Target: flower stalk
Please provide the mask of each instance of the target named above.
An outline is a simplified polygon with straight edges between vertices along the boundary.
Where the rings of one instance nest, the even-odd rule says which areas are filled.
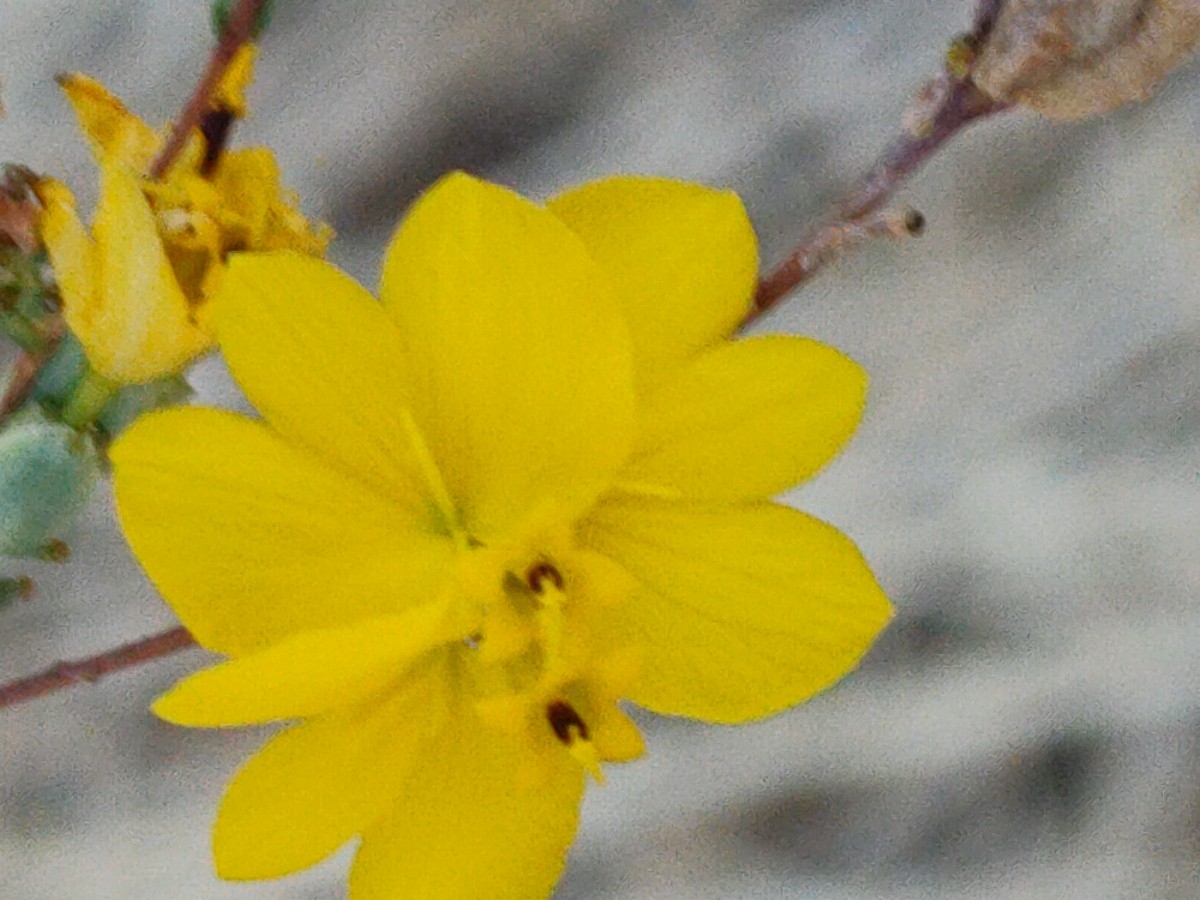
[[[83,431],[95,421],[118,392],[119,386],[87,366],[61,411],[61,418],[64,423],[77,431]]]
[[[103,653],[73,662],[59,662],[36,674],[0,686],[0,709],[18,705],[64,688],[83,683],[93,683],[107,675],[157,659],[179,651],[195,647],[195,641],[184,627],[175,627],[134,642],[128,643]]]
[[[946,54],[942,72],[923,87],[915,98],[900,133],[834,211],[826,225],[811,229],[798,246],[780,263],[760,280],[752,308],[743,325],[753,322],[818,273],[826,264],[877,237],[901,238],[920,234],[924,219],[913,211],[894,213],[881,212],[902,185],[968,124],[1009,109],[1012,104],[986,96],[971,80],[970,67],[975,52],[992,30],[1001,4],[996,0],[981,0],[972,32],[953,40]]]
[[[212,53],[207,66],[186,106],[177,120],[164,146],[150,167],[149,176],[154,179],[160,179],[182,151],[194,128],[198,128],[209,106],[210,98],[236,56],[239,49],[253,38],[256,23],[267,0],[238,0]]]

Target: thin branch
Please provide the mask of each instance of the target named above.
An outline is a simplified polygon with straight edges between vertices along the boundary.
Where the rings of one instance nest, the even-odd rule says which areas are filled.
[[[240,48],[252,38],[254,24],[266,0],[238,0],[214,50],[204,73],[175,125],[158,157],[154,161],[148,174],[154,179],[160,179],[184,147],[192,131],[199,126],[208,107],[211,96]]]
[[[184,627],[177,627],[88,658],[72,662],[60,662],[35,675],[0,685],[0,709],[13,706],[80,683],[92,683],[109,674],[145,663],[197,645],[190,633]]]
[[[971,36],[977,44],[982,44],[990,34],[994,27],[1004,4],[1005,0],[979,0],[972,29]]]
[[[847,220],[856,219],[878,209],[931,157],[971,122],[1009,108],[1009,104],[995,101],[985,95],[971,82],[958,80],[944,73],[924,89],[918,101],[916,121],[885,150],[872,169],[840,207],[840,215]],[[930,99],[934,107],[927,113],[923,107]]]
[[[914,120],[880,157],[873,167],[838,207],[831,223],[813,230],[783,261],[760,280],[752,309],[744,324],[751,322],[776,305],[789,293],[810,279],[832,259],[879,236],[898,237],[917,233],[918,229],[902,230],[891,225],[906,218],[896,214],[880,216],[879,211],[920,167],[954,136],[973,121],[1009,108],[985,96],[971,83],[945,73],[925,87],[917,102]]]
[[[0,424],[21,408],[34,385],[43,365],[54,356],[66,331],[66,326],[60,312],[55,312],[42,323],[41,332],[46,346],[39,352],[24,350],[20,351],[10,370],[8,383],[0,397]]]
[[[758,318],[836,257],[867,242],[871,238],[883,236],[901,237],[918,233],[920,228],[900,229],[896,224],[910,220],[907,215],[879,213],[896,192],[922,165],[970,123],[1011,108],[1008,103],[993,100],[976,87],[970,77],[971,62],[994,28],[1003,0],[978,0],[972,31],[953,41],[942,72],[922,88],[905,118],[902,131],[838,207],[827,225],[812,230],[784,261],[761,278],[751,310],[742,326]]]
[[[41,246],[38,224],[40,207],[32,189],[40,176],[22,165],[6,164],[0,168],[0,244],[7,243],[17,248],[28,262]],[[66,330],[58,298],[44,295],[47,311],[43,319],[28,322],[41,340],[38,350],[22,349],[11,367],[8,382],[0,398],[0,424],[22,406],[43,364],[54,355]]]
[[[897,239],[917,236],[923,231],[925,223],[924,215],[915,210],[910,209],[902,212],[871,212],[858,219],[835,222],[815,230],[775,269],[760,281],[753,308],[742,322],[742,327],[749,325],[796,287],[810,280],[827,265],[847,253],[877,238],[886,237]]]
[[[13,365],[7,386],[0,399],[0,421],[2,421],[21,407],[34,383],[46,357],[25,351],[21,351]]]

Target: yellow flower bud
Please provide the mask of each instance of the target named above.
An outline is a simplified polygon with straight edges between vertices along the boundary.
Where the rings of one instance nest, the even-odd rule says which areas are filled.
[[[90,233],[80,220],[73,195],[64,185],[46,178],[36,188],[43,206],[40,228],[62,296],[65,319],[82,344],[92,367],[117,384],[143,383],[176,373],[213,345],[206,306],[223,275],[228,254],[235,251],[288,249],[315,256],[323,255],[331,233],[325,225],[311,224],[299,213],[296,196],[282,187],[274,155],[265,147],[226,152],[216,157],[206,152],[205,137],[197,131],[160,181],[145,176],[165,140],[97,82],[82,74],[59,78],[100,168],[100,196]],[[245,89],[251,79],[254,49],[248,45],[238,54],[213,95],[213,106],[235,118],[245,115]]]

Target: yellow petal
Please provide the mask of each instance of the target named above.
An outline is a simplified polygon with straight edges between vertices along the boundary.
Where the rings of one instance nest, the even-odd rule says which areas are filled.
[[[95,274],[98,290],[89,303],[74,308],[69,302],[63,310],[66,321],[83,345],[92,365],[104,376],[117,383],[141,383],[175,373],[211,344],[211,338],[197,326],[161,243],[153,214],[133,175],[122,165],[107,159],[101,163],[101,191],[93,228],[96,250]]]
[[[309,223],[298,210],[296,196],[282,188],[278,165],[271,151],[263,146],[223,152],[210,182],[219,200],[219,206],[213,211],[224,219],[226,249],[259,251],[292,250],[315,256],[323,255],[331,235],[330,228],[320,223]]]
[[[368,292],[332,265],[288,251],[271,254],[234,254],[217,295],[212,302],[214,323],[229,367],[249,399],[279,433],[310,448],[313,453],[417,515],[424,515],[437,504],[437,478],[422,467],[421,440],[412,422],[408,367],[397,330],[387,312]]]
[[[277,201],[270,207],[265,231],[255,248],[264,250],[289,249],[315,256],[323,256],[334,235],[333,230],[325,223],[307,220],[299,209],[299,200],[295,193],[281,187]]]
[[[417,658],[437,645],[456,638],[442,604],[429,604],[401,615],[368,619],[346,627],[299,633],[283,639],[266,650],[206,669],[184,679],[152,705],[156,715],[175,724],[193,727],[229,727],[313,716],[357,703],[400,679]]]
[[[865,403],[867,379],[861,368],[834,348],[807,339],[777,336],[726,343],[702,354],[664,379],[646,399],[639,416],[641,427],[632,460],[621,476],[622,483],[646,486],[661,495],[724,501],[764,499],[783,491],[811,476],[840,450],[857,426]]]
[[[342,625],[366,617],[397,613],[438,599],[453,561],[453,544],[426,531],[399,507],[288,444],[263,424],[217,410],[177,409],[143,416],[111,447],[117,508],[125,534],[136,556],[173,609],[203,646],[234,657],[264,648],[293,633]]]
[[[70,102],[98,162],[106,158],[122,164],[139,173],[145,174],[163,142],[158,134],[130,111],[122,102],[97,81],[78,72],[59,77],[59,84]]]
[[[52,179],[40,179],[35,189],[43,207],[39,222],[41,237],[49,255],[56,283],[65,306],[69,309],[79,310],[91,308],[98,288],[96,281],[94,244],[78,216],[74,197],[66,186]]]
[[[626,762],[639,758],[645,751],[645,744],[640,729],[626,713],[614,704],[598,707],[597,712],[588,719],[597,753],[605,762]]]
[[[699,350],[730,334],[748,312],[756,282],[757,248],[755,236],[740,199],[733,193],[666,179],[625,176],[589,183],[553,198],[547,207],[581,236],[593,256],[609,276],[630,321],[639,391]]]
[[[404,786],[392,813],[364,831],[363,841],[350,874],[350,896],[355,900],[388,900],[416,894],[425,900],[523,900],[548,896],[562,871],[567,851],[577,828],[583,778],[581,767],[566,753],[548,743],[544,781],[530,785],[517,776],[528,763],[520,754],[531,745],[517,737],[489,728],[472,716],[446,729]]]
[[[400,327],[409,355],[419,420],[471,533],[482,539],[509,532],[532,511],[554,504],[568,514],[590,502],[624,459],[630,443],[633,395],[628,331],[618,306],[578,238],[550,213],[502,188],[456,173],[441,180],[414,206],[393,240],[385,261],[381,294]]]
[[[323,859],[388,812],[414,766],[422,764],[446,727],[447,705],[442,667],[435,667],[430,674],[417,679],[387,701],[315,718],[277,735],[236,774],[226,791],[218,811],[213,841],[218,874],[227,879],[253,879],[277,877],[303,869]]]
[[[279,169],[272,154],[265,146],[224,152],[221,156],[211,182],[225,209],[236,214],[245,222],[245,246],[236,249],[277,249],[260,247],[260,243],[266,232],[270,207],[279,199]]]
[[[333,232],[328,226],[318,222],[311,223],[299,212],[297,195],[282,186],[278,165],[271,151],[263,146],[223,152],[212,180],[226,214],[232,212],[243,224],[245,233],[240,235],[235,232],[227,236],[229,249],[265,251],[278,250],[294,250],[311,256],[323,256]]]
[[[624,565],[641,583],[644,591],[613,611],[614,628],[641,650],[640,669],[628,698],[655,711],[729,723],[765,716],[800,702],[833,684],[855,666],[891,616],[890,606],[854,545],[833,527],[787,507],[766,503],[731,507],[705,507],[632,498],[608,498],[583,526],[585,542]]]
[[[253,69],[257,54],[257,47],[251,43],[246,43],[239,48],[213,92],[212,105],[226,109],[238,119],[247,116],[247,107],[245,93],[253,79],[254,73]]]

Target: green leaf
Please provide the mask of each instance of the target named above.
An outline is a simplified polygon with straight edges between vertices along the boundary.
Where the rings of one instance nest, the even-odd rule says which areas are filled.
[[[227,27],[233,6],[232,0],[214,0],[211,9],[211,22],[214,34],[219,40]],[[273,0],[266,0],[259,9],[251,36],[253,40],[258,40],[269,24],[274,5]]]

